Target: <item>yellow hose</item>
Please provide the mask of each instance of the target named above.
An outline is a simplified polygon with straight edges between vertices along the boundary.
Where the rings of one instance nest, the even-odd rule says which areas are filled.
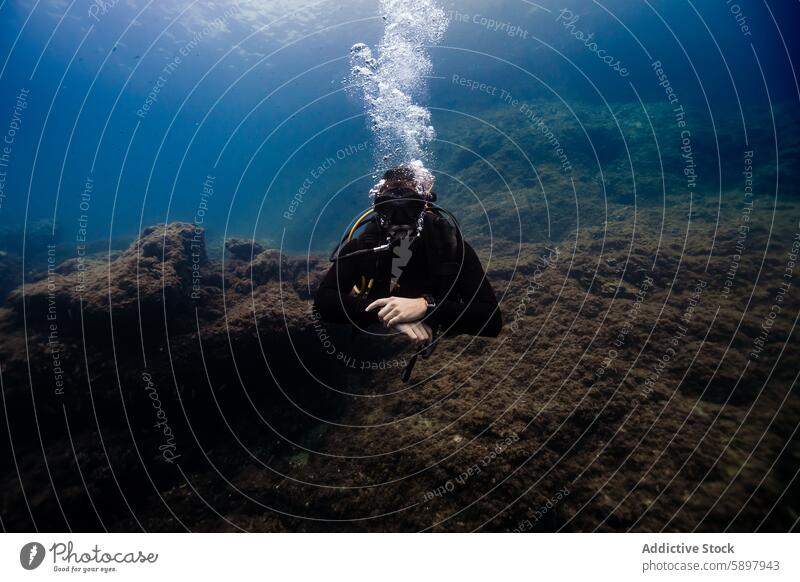
[[[362,221],[374,211],[372,208],[360,216],[354,224],[349,233],[348,237],[348,241],[352,239],[354,233],[357,229]]]

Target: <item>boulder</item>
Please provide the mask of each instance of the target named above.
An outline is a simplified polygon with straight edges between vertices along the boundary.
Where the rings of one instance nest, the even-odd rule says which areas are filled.
[[[171,319],[187,313],[211,274],[205,248],[203,231],[188,223],[173,223],[153,226],[144,230],[141,237],[118,256],[99,260],[95,257],[78,257],[69,261],[49,277],[15,290],[9,296],[8,304],[19,317],[22,313],[24,304],[28,313],[28,322],[32,325],[47,325],[56,320],[62,331],[76,331],[80,329],[81,312],[84,326],[108,324],[110,315],[115,325],[153,318],[163,319],[165,310],[169,312]]]
[[[264,248],[261,244],[254,240],[236,238],[226,239],[225,246],[226,251],[232,259],[243,261],[250,261],[252,257],[256,256],[263,252]]]

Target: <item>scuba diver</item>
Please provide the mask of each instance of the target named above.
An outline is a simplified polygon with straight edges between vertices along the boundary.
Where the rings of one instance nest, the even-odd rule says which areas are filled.
[[[314,299],[314,309],[323,321],[350,324],[356,332],[380,326],[404,335],[421,349],[412,358],[402,377],[407,382],[417,355],[429,356],[439,335],[465,334],[496,337],[502,329],[502,320],[496,297],[474,250],[461,237],[455,217],[435,203],[437,195],[433,191],[433,175],[417,161],[388,170],[370,192],[373,202],[372,209],[360,217],[331,256],[333,264],[323,279]]]

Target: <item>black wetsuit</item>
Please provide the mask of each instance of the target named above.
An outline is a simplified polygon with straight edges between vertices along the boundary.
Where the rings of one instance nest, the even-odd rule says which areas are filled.
[[[502,327],[502,320],[496,297],[474,250],[466,243],[461,244],[451,263],[455,267],[447,274],[437,273],[437,266],[443,262],[425,248],[432,245],[429,237],[417,237],[410,247],[413,253],[399,278],[398,283],[391,295],[403,297],[416,298],[428,294],[435,298],[437,307],[425,316],[424,321],[447,335],[465,334],[497,337]],[[392,253],[384,252],[341,259],[334,264],[323,279],[315,297],[315,308],[323,320],[335,323],[349,323],[362,329],[379,323],[378,308],[366,313],[365,308],[376,299],[390,295]],[[374,237],[352,239],[340,251],[341,257],[357,250],[376,246]],[[355,284],[360,287],[371,279],[375,279],[367,297],[356,296],[352,291]]]

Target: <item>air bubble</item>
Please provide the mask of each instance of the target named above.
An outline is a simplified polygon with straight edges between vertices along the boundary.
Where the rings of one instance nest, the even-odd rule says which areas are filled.
[[[356,43],[351,48],[351,76],[348,80],[352,91],[362,92],[366,110],[371,119],[371,127],[375,135],[378,148],[376,159],[384,162],[393,157],[401,158],[403,163],[430,158],[425,147],[435,138],[430,111],[414,102],[414,98],[424,91],[426,76],[432,72],[432,65],[425,48],[439,43],[449,23],[446,13],[432,0],[381,0],[381,7],[385,24],[383,36],[377,47],[377,58],[365,43]]]

